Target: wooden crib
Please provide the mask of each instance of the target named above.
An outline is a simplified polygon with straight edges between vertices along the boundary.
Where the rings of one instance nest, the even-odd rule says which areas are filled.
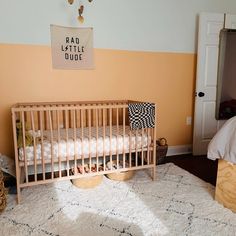
[[[128,104],[137,102],[131,101],[93,101],[91,102],[64,102],[42,103],[27,103],[17,104],[12,107],[12,118],[14,142],[17,186],[17,201],[20,202],[20,192],[22,188],[35,185],[49,183],[60,180],[65,180],[107,174],[117,172],[147,168],[151,168],[152,178],[155,179],[156,157],[156,132],[155,128],[130,129],[128,111]],[[112,163],[108,168],[107,163]]]

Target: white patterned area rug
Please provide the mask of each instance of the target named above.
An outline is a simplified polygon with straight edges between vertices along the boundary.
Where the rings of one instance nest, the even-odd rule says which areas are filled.
[[[184,235],[194,235],[198,236],[209,235],[236,235],[236,215],[213,200],[214,192],[214,187],[171,163],[167,164],[157,166],[157,181],[152,181],[146,171],[137,171],[133,179],[125,182],[118,182],[110,180],[104,177],[102,184],[92,189],[87,190],[79,189],[73,185],[68,181],[59,182],[52,184],[37,186],[23,189],[22,194],[22,204],[16,205],[14,195],[9,196],[7,209],[0,215],[0,236],[34,235],[41,236],[48,235],[53,236],[57,235],[64,236],[131,236]]]

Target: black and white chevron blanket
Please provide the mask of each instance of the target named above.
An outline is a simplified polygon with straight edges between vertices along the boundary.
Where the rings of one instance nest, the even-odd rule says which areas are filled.
[[[129,115],[130,127],[132,129],[153,128],[155,127],[155,104],[151,103],[132,103],[128,104],[128,111]]]

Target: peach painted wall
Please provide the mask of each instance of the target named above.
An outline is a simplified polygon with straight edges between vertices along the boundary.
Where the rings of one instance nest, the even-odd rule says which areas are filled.
[[[193,95],[195,80],[196,54],[172,53],[142,52],[115,50],[95,49],[95,57],[96,69],[84,71],[54,70],[51,66],[51,52],[49,46],[38,46],[20,45],[0,44],[0,86],[1,90],[0,103],[0,153],[13,156],[13,145],[11,125],[11,118],[10,107],[15,103],[20,102],[43,101],[97,100],[116,99],[134,99],[157,103],[158,112],[157,137],[166,137],[168,141],[169,145],[183,145],[192,143],[192,126],[186,126],[186,116],[192,116],[193,110]]]

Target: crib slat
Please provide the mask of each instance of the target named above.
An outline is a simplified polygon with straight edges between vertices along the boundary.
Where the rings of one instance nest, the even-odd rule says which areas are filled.
[[[153,141],[153,151],[152,153],[154,162],[153,160],[153,167],[154,165],[153,170],[153,174],[152,176],[154,181],[156,178],[156,127],[155,127],[151,130],[153,130],[153,139],[152,137]],[[155,120],[156,118],[156,104],[155,106]]]
[[[57,132],[58,148],[58,156],[59,166],[58,164],[59,178],[61,178],[62,177],[61,172],[61,146],[60,139],[61,141],[60,134],[60,113],[59,115],[60,110],[56,110],[57,122]]]
[[[148,136],[147,144],[148,142],[147,149],[147,163],[149,166],[150,162],[150,146],[149,142],[150,132],[150,128],[147,128],[147,138]]]
[[[123,168],[125,168],[125,135],[126,121],[125,107],[123,107]]]
[[[73,122],[73,126],[74,142],[74,171],[75,169],[74,174],[77,173],[77,162],[78,156],[76,148],[77,141],[77,137],[76,130],[77,129],[76,126],[76,114],[77,110],[73,112],[73,117],[72,115]]]
[[[119,108],[116,108],[116,125],[117,129],[116,140],[116,151],[117,153],[116,157],[116,161],[117,169],[119,169],[119,148],[118,150],[119,146]]]
[[[98,112],[98,125],[99,127],[102,126],[102,109],[101,108],[97,108]]]
[[[66,135],[66,164],[67,168],[66,166],[67,172],[67,176],[69,176],[69,154],[68,139],[69,139],[68,136],[68,111],[66,111],[68,110],[64,111],[64,116],[65,120],[63,121],[65,121]]]
[[[78,105],[76,110],[75,109],[76,115],[76,127],[79,128],[80,128],[80,110],[78,108],[79,108]]]
[[[153,130],[153,151],[154,149],[153,154],[154,162],[155,170],[156,168],[156,128],[151,129]],[[156,112],[156,106],[155,108],[155,114]],[[155,180],[155,176],[154,174],[154,178]],[[156,113],[155,116],[156,118]]]
[[[81,110],[81,143],[82,159],[82,174],[86,173],[85,172],[84,167],[85,169],[84,156],[84,146],[83,148],[84,144],[84,110]]]
[[[36,142],[35,131],[34,116],[32,111],[30,111],[31,123],[31,127],[33,131],[33,141],[34,157],[34,181],[37,181],[37,165],[36,150]]]
[[[51,150],[51,179],[55,178],[54,177],[54,158],[53,145],[54,141],[53,143],[53,129],[52,122],[51,111],[48,111],[49,124],[50,134]]]
[[[103,168],[105,172],[106,168],[106,164],[105,149],[105,140],[106,136],[105,129],[105,109],[102,109],[103,113]]]
[[[45,180],[45,166],[44,159],[45,161],[44,156],[44,145],[43,140],[44,142],[43,133],[44,135],[43,124],[43,111],[40,110],[40,116],[39,114],[40,123],[41,139],[41,162],[42,166],[43,180]]]
[[[91,174],[91,167],[92,163],[91,158],[91,109],[88,109],[88,122],[89,136],[89,171]]]
[[[135,133],[135,165],[137,168],[138,164],[138,132],[136,128]]]
[[[23,144],[24,160],[24,167],[26,178],[26,183],[30,182],[28,180],[28,168],[27,163],[26,148],[26,142],[25,138],[26,133],[25,120],[24,113],[22,110],[21,114],[22,130],[22,135],[23,135],[22,139],[23,143],[21,144]]]
[[[132,133],[130,128],[129,131],[129,166],[131,169],[132,165],[132,154],[131,150],[132,146]]]
[[[111,165],[111,170],[113,169],[112,156],[112,110],[113,109],[109,108],[109,131],[110,141],[109,139],[110,145],[110,165],[111,163],[110,167]]]
[[[143,155],[144,157],[143,147],[144,141],[143,143],[144,134],[144,130],[142,127],[141,132],[141,163],[142,167],[144,164],[144,158]]]
[[[98,136],[99,138],[98,133],[98,124],[99,126],[98,121],[98,109],[95,109],[95,119],[96,133],[96,170],[98,173],[99,169],[99,164],[98,149],[98,143],[99,139]]]

